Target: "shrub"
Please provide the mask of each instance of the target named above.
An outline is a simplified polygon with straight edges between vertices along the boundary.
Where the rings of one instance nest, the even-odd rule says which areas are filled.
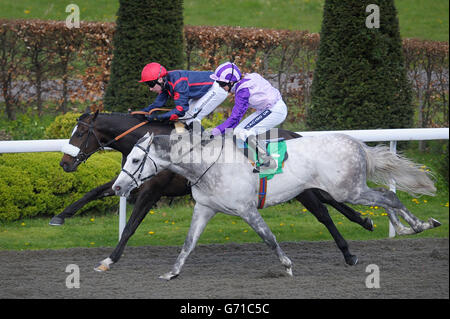
[[[140,83],[138,83],[143,67],[150,62],[159,62],[168,69],[181,68],[183,56],[183,25],[182,0],[154,1],[130,0],[122,0],[118,12],[117,26],[113,40],[114,48],[110,80],[106,89],[104,100],[105,109],[112,111],[120,111],[125,112],[129,109],[142,108],[149,104],[148,88]]]
[[[4,118],[0,118],[0,126],[5,133],[6,134],[12,137],[13,140],[34,140],[43,139],[45,134],[45,128],[54,120],[54,115],[49,115],[47,114],[42,116],[32,115],[30,111],[25,114],[16,114],[16,120],[12,121]]]
[[[205,129],[212,128],[213,128],[221,124],[225,121],[225,117],[223,113],[219,112],[214,112],[207,117],[202,120],[202,125]]]
[[[393,0],[364,1],[356,0],[341,1],[335,0],[327,0],[325,2],[318,59],[312,86],[312,104],[307,116],[307,124],[310,128],[322,130],[333,129],[357,129],[398,128],[411,127],[413,119],[412,91],[407,76],[402,50],[402,43]],[[369,29],[365,26],[366,16],[366,6],[373,3],[380,7],[380,28]]]
[[[94,154],[85,164],[81,165],[76,173],[65,173],[58,165],[61,158],[61,153],[53,153],[0,154],[0,161],[0,204],[0,221],[2,222],[37,216],[52,216],[60,213],[64,208],[80,198],[88,191],[109,181],[120,172],[121,154],[117,152],[106,152],[99,154]],[[114,197],[91,202],[81,209],[81,213],[87,211],[104,212],[115,208],[118,204],[118,199]]]
[[[46,128],[45,132],[44,137],[48,139],[65,139],[70,138],[73,129],[77,122],[77,118],[81,117],[81,113],[68,113],[61,115],[57,116],[53,122]]]

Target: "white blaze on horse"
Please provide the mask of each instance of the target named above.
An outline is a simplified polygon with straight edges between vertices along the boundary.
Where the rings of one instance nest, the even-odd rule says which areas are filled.
[[[258,175],[253,173],[253,166],[241,151],[236,151],[236,146],[230,137],[216,138],[206,143],[191,143],[191,138],[177,138],[146,134],[135,146],[129,155],[121,173],[112,187],[118,195],[127,196],[133,188],[138,187],[143,181],[153,177],[161,170],[168,169],[187,178],[192,184],[192,193],[195,203],[191,225],[183,247],[171,271],[160,277],[168,280],[179,275],[182,267],[208,222],[218,212],[242,217],[275,252],[288,274],[292,275],[292,264],[277,242],[275,237],[257,210],[259,185]],[[286,141],[289,158],[284,165],[282,173],[276,175],[268,181],[265,207],[276,205],[293,199],[306,189],[315,188],[326,190],[336,201],[362,205],[383,207],[390,216],[400,215],[411,225],[413,233],[439,226],[439,222],[431,218],[425,222],[412,215],[393,192],[382,188],[372,189],[367,186],[367,179],[385,185],[395,181],[398,189],[414,194],[434,195],[436,189],[427,172],[421,170],[418,165],[399,155],[391,153],[386,146],[370,147],[342,133],[315,137],[303,137]]]

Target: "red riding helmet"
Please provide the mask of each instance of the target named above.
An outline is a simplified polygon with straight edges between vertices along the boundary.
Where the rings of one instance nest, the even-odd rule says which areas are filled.
[[[167,71],[163,66],[158,63],[153,62],[146,65],[143,69],[141,75],[141,81],[138,82],[146,82],[156,80],[167,75]]]

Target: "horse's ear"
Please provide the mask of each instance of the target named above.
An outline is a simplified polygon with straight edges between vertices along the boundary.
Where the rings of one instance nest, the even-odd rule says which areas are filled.
[[[150,138],[148,144],[151,144],[154,138],[154,133],[152,132],[150,136]],[[149,132],[146,133],[149,134]]]
[[[92,122],[95,121],[99,113],[99,112],[98,108],[94,114],[94,118],[93,116]]]

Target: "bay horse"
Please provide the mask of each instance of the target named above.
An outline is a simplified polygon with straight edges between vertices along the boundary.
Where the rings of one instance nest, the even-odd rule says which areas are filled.
[[[194,248],[198,239],[209,221],[219,212],[241,217],[263,240],[276,254],[288,274],[292,276],[292,263],[277,242],[275,237],[261,216],[258,211],[258,175],[253,173],[253,167],[243,153],[237,150],[234,142],[228,142],[232,137],[213,138],[209,143],[194,145],[191,133],[175,136],[147,134],[138,142],[129,154],[121,172],[112,186],[118,196],[128,196],[131,190],[141,185],[143,180],[155,178],[159,172],[168,169],[183,176],[192,183],[192,194],[195,204],[190,228],[181,251],[171,271],[159,277],[168,280],[178,276],[187,258]],[[308,189],[322,189],[331,195],[336,201],[369,206],[382,206],[389,214],[393,211],[413,222],[413,228],[418,231],[435,227],[432,217],[427,223],[416,219],[392,191],[368,188],[367,183],[368,179],[387,186],[394,179],[398,189],[406,191],[414,195],[419,194],[434,195],[436,189],[433,182],[424,171],[408,159],[393,153],[385,146],[370,147],[348,135],[340,134],[331,134],[322,136],[291,139],[286,141],[289,158],[284,164],[282,173],[274,176],[267,184],[265,207],[274,206],[292,199]],[[205,160],[203,154],[215,154],[216,160]],[[202,159],[194,162],[193,158]]]
[[[103,113],[96,112],[82,114],[78,120],[60,163],[65,172],[74,172],[80,164],[87,160],[89,156],[107,146],[122,153],[123,157],[122,164],[124,164],[127,157],[135,144],[145,133],[149,131],[157,135],[169,135],[174,128],[173,124],[154,122],[146,123],[146,118],[139,114],[134,115],[119,113]],[[183,196],[191,194],[191,189],[186,178],[169,170],[163,170],[151,180],[147,181],[137,190],[136,199],[132,213],[128,220],[121,237],[117,245],[109,257],[96,266],[95,271],[106,271],[110,269],[110,265],[118,262],[128,241],[149,211],[162,196],[173,197]],[[296,199],[302,203],[329,231],[342,253],[347,264],[352,265],[357,262],[357,257],[350,253],[348,244],[339,232],[332,220],[324,203],[330,205],[352,221],[371,231],[373,230],[373,221],[369,218],[362,218],[360,214],[348,206],[338,202],[325,192],[318,189],[308,189],[299,194]],[[78,210],[91,201],[115,195],[111,187],[117,178],[86,193],[83,197],[67,207],[59,214],[53,217],[49,224],[54,226],[63,224],[65,219],[73,216]],[[283,130],[278,130],[285,139],[290,139],[300,137],[298,134]],[[398,222],[397,226],[412,231]],[[124,136],[123,132],[130,132]],[[134,127],[138,128],[130,131]]]

